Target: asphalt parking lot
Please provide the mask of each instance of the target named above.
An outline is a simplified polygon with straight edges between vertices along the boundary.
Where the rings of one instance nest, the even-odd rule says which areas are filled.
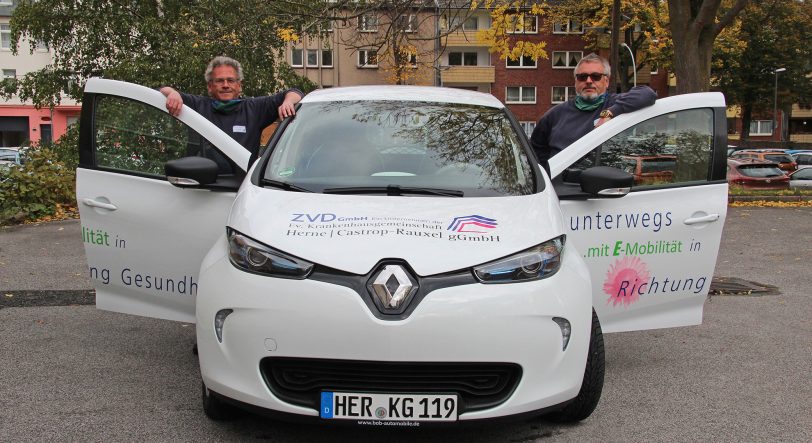
[[[0,360],[0,441],[64,440],[101,441],[437,441],[506,442],[567,441],[812,441],[812,320],[812,265],[812,208],[730,208],[715,276],[736,277],[777,287],[777,295],[713,295],[706,301],[704,323],[696,327],[606,335],[607,371],[603,397],[595,413],[581,424],[566,426],[535,420],[476,428],[375,430],[325,427],[276,422],[250,415],[227,424],[209,421],[200,410],[198,362],[192,352],[194,326],[100,311],[91,306],[78,220],[0,229]]]

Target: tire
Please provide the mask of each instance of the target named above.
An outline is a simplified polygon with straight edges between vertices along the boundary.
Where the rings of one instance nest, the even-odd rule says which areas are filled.
[[[202,404],[204,412],[207,417],[215,421],[227,421],[235,418],[239,416],[241,412],[239,409],[232,405],[223,401],[214,393],[207,388],[205,383],[201,383],[202,387]]]
[[[592,319],[591,334],[587,360],[582,385],[578,394],[573,401],[562,409],[545,416],[548,420],[561,423],[581,421],[589,417],[598,405],[601,395],[604,382],[605,368],[605,361],[604,344],[599,320],[594,310],[592,310]]]

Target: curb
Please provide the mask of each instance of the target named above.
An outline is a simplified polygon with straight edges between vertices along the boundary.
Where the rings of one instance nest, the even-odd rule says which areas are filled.
[[[770,201],[768,202],[795,202],[812,201],[812,195],[789,195],[785,196],[767,195],[728,195],[728,203],[739,202]]]

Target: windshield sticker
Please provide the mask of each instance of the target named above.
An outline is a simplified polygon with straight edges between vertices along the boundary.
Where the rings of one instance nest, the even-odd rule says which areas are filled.
[[[278,172],[278,176],[283,177],[285,177],[293,175],[295,171],[295,167],[287,167]]]
[[[449,241],[478,242],[501,242],[500,236],[494,232],[498,229],[496,219],[475,215],[445,219],[416,218],[406,217],[353,216],[343,216],[332,213],[292,213],[286,234],[290,237],[338,238],[343,237],[389,237],[393,236],[416,237]]]

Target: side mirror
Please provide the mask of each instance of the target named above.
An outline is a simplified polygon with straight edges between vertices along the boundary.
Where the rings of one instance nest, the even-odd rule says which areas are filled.
[[[621,197],[629,193],[634,183],[634,176],[628,172],[615,168],[604,166],[596,166],[581,171],[580,176],[580,183],[582,191],[597,197]]]
[[[165,174],[169,182],[174,185],[180,187],[197,187],[214,183],[217,179],[219,170],[217,163],[209,158],[201,157],[186,157],[178,159],[171,160],[165,163]]]

